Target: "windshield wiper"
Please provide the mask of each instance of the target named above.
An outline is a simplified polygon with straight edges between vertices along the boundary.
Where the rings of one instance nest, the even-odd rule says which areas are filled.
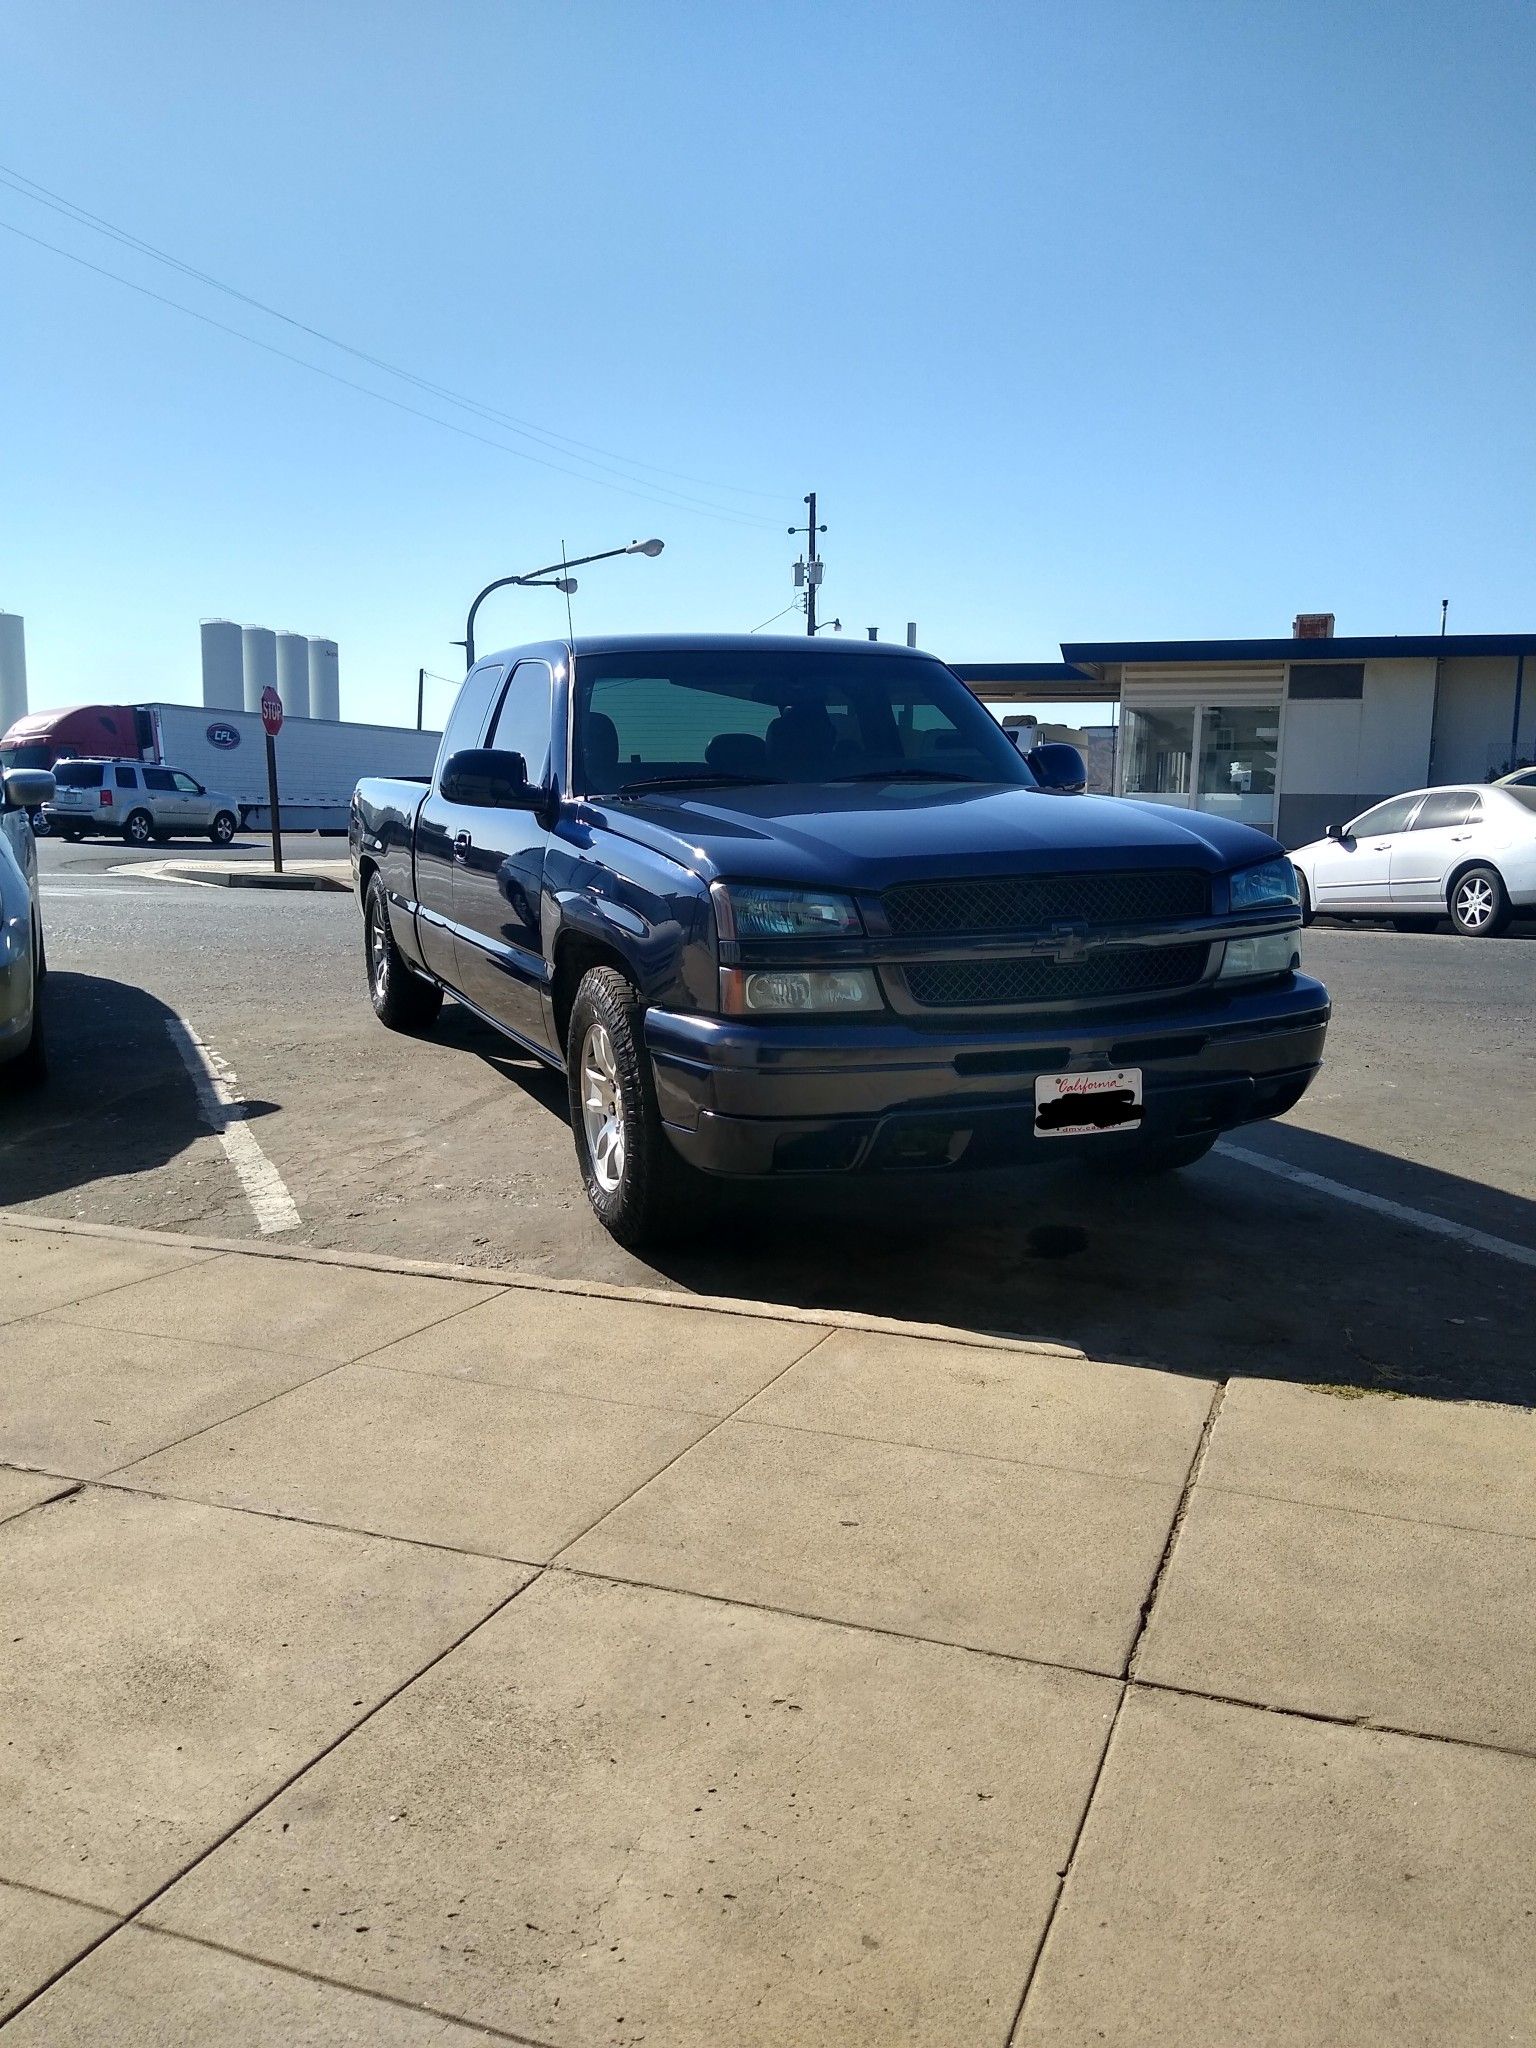
[[[834,781],[890,781],[913,780],[961,782],[979,782],[982,778],[949,770],[921,768],[907,766],[883,770],[869,770],[827,778]]]
[[[727,786],[760,786],[771,782],[773,778],[730,773],[722,771],[704,771],[697,774],[661,776],[628,783],[612,794],[617,798],[659,790]]]

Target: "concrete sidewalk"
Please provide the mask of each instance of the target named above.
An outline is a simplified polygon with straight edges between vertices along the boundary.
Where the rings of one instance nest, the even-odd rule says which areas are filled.
[[[204,858],[174,858],[128,863],[111,868],[106,872],[139,880],[154,880],[206,886],[351,893],[353,885],[349,858],[297,858],[285,855],[283,872],[274,872],[269,858],[221,862]]]
[[[3,2044],[545,2044],[545,2048],[1068,2044],[1501,2044],[1536,2041],[1536,1425],[1528,1411],[1334,1395],[1257,1379],[1218,1383],[1095,1362],[1069,1352],[854,1319],[0,1217],[0,2006]]]

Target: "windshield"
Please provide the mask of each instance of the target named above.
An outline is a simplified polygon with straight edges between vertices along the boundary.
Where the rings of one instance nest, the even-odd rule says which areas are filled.
[[[6,770],[15,769],[46,769],[51,766],[53,757],[52,749],[45,743],[15,743],[0,750],[0,766]]]
[[[70,788],[91,788],[101,786],[103,778],[103,765],[99,762],[59,762],[54,769],[56,786]]]
[[[692,649],[583,656],[576,661],[575,790],[603,796],[659,786],[911,780],[1036,786],[1028,768],[994,719],[948,669],[934,661],[878,656],[840,658],[778,650]]]

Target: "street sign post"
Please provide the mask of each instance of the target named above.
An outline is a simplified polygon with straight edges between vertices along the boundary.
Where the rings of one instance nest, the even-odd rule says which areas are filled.
[[[276,689],[268,685],[261,695],[261,714],[266,736],[265,743],[274,873],[281,874],[283,870],[275,740],[282,727],[284,714],[282,701]]]

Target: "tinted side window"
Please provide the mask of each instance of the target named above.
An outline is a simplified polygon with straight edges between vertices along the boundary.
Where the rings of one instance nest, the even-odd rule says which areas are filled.
[[[526,762],[529,781],[537,786],[547,782],[551,734],[552,673],[545,662],[519,662],[508,682],[486,744],[491,748],[521,754]]]
[[[131,766],[117,763],[114,767],[114,781],[117,788],[133,790],[137,788],[136,772]]]
[[[479,745],[495,690],[505,672],[505,663],[491,662],[478,665],[466,676],[446,725],[439,753],[439,767],[455,752],[474,748]]]
[[[180,793],[194,794],[199,793],[199,786],[191,776],[181,771],[173,771],[174,786]]]
[[[1400,832],[1406,829],[1410,817],[1419,799],[1417,793],[1394,798],[1361,815],[1350,828],[1353,835],[1359,837]]]
[[[1425,799],[1414,821],[1414,831],[1457,826],[1466,823],[1477,802],[1475,795],[1468,790],[1443,790],[1430,793]]]
[[[143,771],[145,787],[151,791],[174,793],[176,786],[173,774],[169,770],[153,767],[146,767]]]

